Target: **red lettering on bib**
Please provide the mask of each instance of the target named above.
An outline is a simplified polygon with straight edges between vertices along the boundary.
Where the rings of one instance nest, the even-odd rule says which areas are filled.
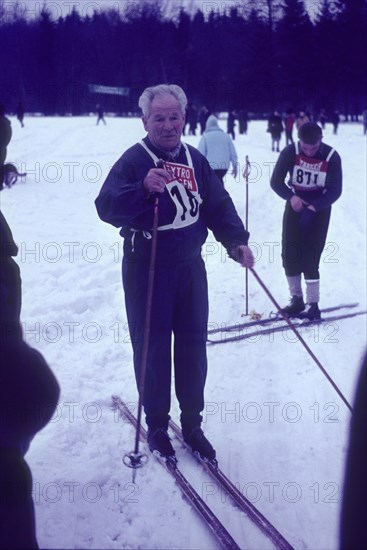
[[[169,184],[174,181],[178,182],[185,186],[189,191],[196,193],[198,190],[198,186],[195,177],[194,170],[192,167],[180,164],[164,161],[164,169],[170,173],[171,179],[166,183]]]

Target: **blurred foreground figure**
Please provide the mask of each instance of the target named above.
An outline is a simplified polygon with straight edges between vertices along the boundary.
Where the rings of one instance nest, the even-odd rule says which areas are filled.
[[[346,465],[341,520],[341,550],[361,550],[367,548],[367,501],[366,497],[367,493],[367,354],[366,352],[362,366],[357,387],[352,418],[348,453]]]
[[[7,147],[11,140],[12,134],[12,130],[10,121],[5,115],[5,108],[0,102],[0,191],[3,187],[4,177],[4,165],[7,154]]]
[[[54,413],[59,396],[59,386],[53,374],[41,354],[23,341],[20,321],[21,299],[21,281],[19,268],[13,257],[17,255],[17,248],[10,229],[2,213],[0,211],[0,301],[1,305],[0,314],[0,473],[0,549],[31,549],[38,548],[36,537],[34,509],[32,497],[32,475],[24,457],[35,434],[45,426]]]

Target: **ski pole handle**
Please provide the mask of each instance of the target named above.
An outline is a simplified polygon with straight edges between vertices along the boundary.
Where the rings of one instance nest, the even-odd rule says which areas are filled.
[[[248,155],[246,155],[245,160],[245,166],[243,170],[243,176],[246,181],[247,184],[248,182],[248,178],[250,174],[251,170],[251,166]]]

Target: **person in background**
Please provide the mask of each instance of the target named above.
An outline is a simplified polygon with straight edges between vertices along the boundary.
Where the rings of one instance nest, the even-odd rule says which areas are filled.
[[[324,130],[326,126],[327,118],[326,112],[325,109],[322,109],[319,116],[319,120],[322,128]]]
[[[367,133],[367,109],[365,109],[362,114],[363,122],[363,132],[365,136]]]
[[[106,122],[104,118],[104,111],[101,105],[99,104],[98,103],[96,107],[97,113],[97,120],[96,125],[99,125],[100,120],[101,121],[106,125]]]
[[[280,154],[271,178],[271,188],[286,202],[283,220],[282,245],[282,259],[291,297],[291,303],[280,311],[284,314],[314,320],[320,318],[320,311],[318,306],[320,291],[319,263],[326,241],[331,213],[331,205],[340,197],[342,190],[342,169],[340,156],[333,148],[322,142],[322,130],[315,122],[309,122],[302,125],[298,133],[299,141],[286,147]],[[306,291],[307,309],[305,306],[302,289],[302,273],[306,283]],[[289,174],[289,182],[285,181]]]
[[[24,108],[21,102],[19,101],[16,108],[16,116],[22,128],[24,127],[24,117],[25,113]]]
[[[187,109],[187,119],[189,127],[189,134],[192,135],[196,135],[196,130],[198,122],[198,113],[195,104],[190,104]]]
[[[296,119],[295,123],[296,125],[296,129],[299,130],[301,126],[307,122],[310,122],[310,117],[305,111],[301,110],[297,116]]]
[[[200,110],[199,113],[199,118],[200,130],[201,136],[204,132],[206,127],[206,123],[209,116],[210,116],[210,112],[206,105],[203,105]]]
[[[230,257],[245,267],[252,267],[254,259],[247,245],[249,236],[240,219],[229,195],[214,173],[205,157],[196,149],[180,140],[185,121],[186,95],[180,86],[163,84],[145,89],[139,100],[146,137],[126,151],[112,168],[96,200],[98,216],[104,221],[122,229],[120,233],[124,238],[124,253],[122,267],[126,309],[134,356],[134,365],[137,384],[139,389],[150,258],[152,250],[152,232],[155,207],[158,197],[158,225],[154,283],[150,323],[150,337],[148,350],[143,404],[148,428],[148,444],[151,451],[156,451],[166,457],[175,455],[167,430],[171,403],[171,341],[174,334],[173,358],[176,394],[181,411],[182,434],[188,445],[205,459],[215,459],[215,450],[204,434],[201,428],[207,365],[206,347],[208,312],[207,278],[201,250],[210,229],[227,250]]]
[[[287,109],[287,110],[284,122],[285,132],[286,142],[286,146],[294,142],[293,139],[293,129],[295,120],[295,116],[293,110],[291,109]]]
[[[279,146],[282,133],[284,129],[281,117],[278,111],[274,111],[274,113],[269,117],[268,122],[267,132],[269,132],[271,136],[272,147],[272,151],[280,152]]]
[[[333,134],[336,135],[338,130],[338,128],[340,121],[340,117],[339,112],[340,111],[336,110],[332,113],[331,120],[331,122],[333,126]]]
[[[244,134],[247,135],[248,129],[248,119],[249,121],[248,113],[243,109],[242,109],[238,112],[239,130],[239,134],[242,135]]]
[[[0,389],[0,549],[38,549],[36,534],[34,507],[32,496],[32,477],[30,469],[24,458],[33,438],[50,420],[56,408],[60,392],[58,383],[42,355],[23,340],[20,318],[21,306],[21,281],[19,268],[14,259],[18,251],[9,226],[0,210],[0,365],[1,380]]]
[[[235,140],[235,130],[236,121],[235,123],[236,117],[236,112],[237,111],[233,110],[228,113],[227,124],[227,133],[231,135],[232,139]]]
[[[210,115],[206,123],[206,127],[205,132],[201,138],[197,149],[203,154],[222,183],[224,184],[224,178],[231,164],[233,168],[233,175],[236,179],[238,168],[238,159],[236,150],[232,140],[228,134],[227,134],[219,127],[217,118],[213,115]]]

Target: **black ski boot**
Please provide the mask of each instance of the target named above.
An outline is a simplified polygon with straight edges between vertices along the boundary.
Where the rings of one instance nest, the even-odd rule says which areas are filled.
[[[161,427],[154,430],[148,430],[147,440],[149,448],[151,452],[157,451],[162,457],[175,457],[175,452],[173,448],[166,428]]]
[[[289,317],[292,317],[297,316],[305,309],[305,305],[302,296],[299,296],[293,295],[288,306],[285,307],[280,310],[281,313]]]
[[[321,313],[318,306],[318,303],[314,302],[313,303],[307,304],[306,308],[304,311],[299,314],[299,318],[302,319],[306,319],[312,321],[316,321],[321,319]]]
[[[191,447],[193,452],[197,452],[202,459],[206,459],[210,461],[215,460],[216,453],[214,449],[211,444],[205,436],[201,428],[197,427],[190,431],[189,433],[183,432],[183,437],[185,442]]]

